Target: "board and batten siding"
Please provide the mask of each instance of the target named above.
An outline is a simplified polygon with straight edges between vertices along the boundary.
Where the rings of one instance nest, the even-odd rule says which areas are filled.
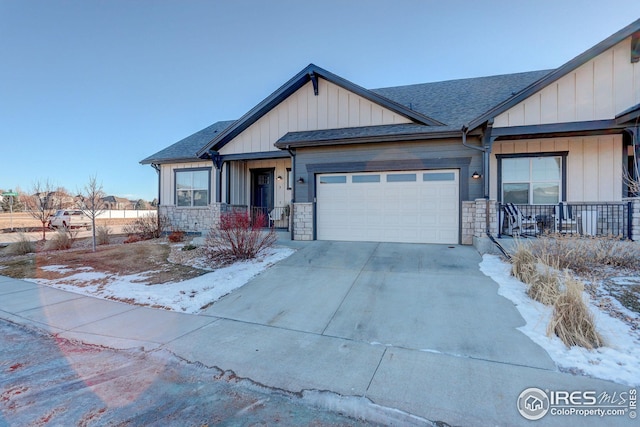
[[[237,205],[244,205],[249,206],[251,203],[251,169],[274,169],[274,207],[283,207],[290,204],[292,194],[290,189],[287,189],[287,168],[291,168],[291,161],[288,157],[282,159],[247,161],[233,161],[224,165],[230,167],[230,193],[229,198],[230,204]],[[226,200],[226,195],[227,187],[223,182],[223,201]],[[279,175],[283,179],[280,181],[276,180]]]
[[[618,114],[640,102],[640,63],[630,63],[631,36],[629,37],[521,102],[496,117],[493,128],[504,127],[584,121],[612,119]]]
[[[293,179],[296,186],[296,202],[311,202],[309,195],[309,177],[306,165],[334,163],[369,162],[386,161],[391,163],[418,160],[432,161],[439,159],[464,158],[470,157],[469,176],[460,175],[461,185],[468,186],[468,200],[483,197],[483,190],[481,180],[475,180],[470,177],[471,172],[482,170],[482,154],[477,151],[466,148],[462,145],[460,140],[432,140],[428,141],[419,141],[372,144],[361,144],[345,146],[306,148],[299,151],[296,157],[296,175]],[[437,168],[452,169],[451,165],[443,164]],[[303,178],[306,182],[298,183],[299,178]],[[380,203],[386,202],[381,195]],[[393,166],[386,170],[394,170]],[[473,139],[470,143],[477,143]]]
[[[314,94],[312,82],[309,82],[303,86],[220,149],[222,155],[230,154],[275,151],[279,150],[273,144],[288,132],[318,130],[404,123],[412,123],[409,119],[326,80],[318,78],[318,96]]]
[[[531,153],[534,158],[536,153],[549,152],[568,152],[567,161],[567,189],[566,202],[603,202],[622,201],[622,135],[606,135],[599,136],[527,140],[509,141],[499,141],[494,144],[491,159],[491,170],[496,172],[491,174],[491,199],[496,200],[498,195],[497,180],[497,154],[512,154]]]
[[[160,205],[175,205],[175,170],[194,168],[211,168],[211,189],[210,200],[214,202],[215,180],[215,171],[211,161],[204,161],[202,162],[172,163],[168,164],[162,164],[160,170],[160,181],[161,194]]]

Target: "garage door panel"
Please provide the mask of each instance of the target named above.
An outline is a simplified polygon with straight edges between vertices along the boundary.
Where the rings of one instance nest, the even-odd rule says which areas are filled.
[[[459,231],[459,186],[457,169],[444,171],[421,171],[339,174],[322,174],[317,179],[317,203],[316,210],[317,238],[323,240],[341,240],[425,243],[457,243]]]

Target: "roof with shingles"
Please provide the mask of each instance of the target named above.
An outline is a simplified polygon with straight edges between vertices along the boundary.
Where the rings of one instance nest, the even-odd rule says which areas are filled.
[[[140,161],[141,164],[155,164],[166,163],[174,161],[191,161],[198,160],[197,152],[204,146],[217,136],[217,135],[236,121],[232,120],[230,121],[219,121],[185,138],[158,152]]]
[[[329,141],[370,138],[374,139],[379,138],[424,135],[437,135],[459,131],[462,125],[549,73],[549,70],[445,81],[375,89],[370,91],[421,115],[431,117],[446,124],[442,126],[430,126],[423,124],[403,124],[293,132],[286,134],[276,144],[280,147],[302,145],[306,142],[317,141]],[[193,161],[199,158],[197,153],[233,126],[237,125],[238,121],[224,121],[216,123],[189,136],[141,161],[142,164],[161,163],[176,161]]]
[[[442,122],[449,126],[455,126],[459,128],[488,110],[514,95],[534,82],[549,74],[552,70],[537,71],[444,81],[403,86],[374,89],[372,91],[419,112]]]

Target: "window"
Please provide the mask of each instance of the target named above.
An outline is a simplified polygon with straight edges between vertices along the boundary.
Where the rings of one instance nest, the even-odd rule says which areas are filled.
[[[320,184],[337,184],[346,183],[346,176],[321,176],[320,179]]]
[[[379,183],[380,181],[380,175],[353,175],[352,178],[352,182],[355,183]]]
[[[415,182],[416,180],[416,175],[414,172],[413,174],[409,173],[410,174],[391,174],[387,175],[387,182]]]
[[[451,172],[443,172],[439,173],[424,173],[423,176],[423,181],[454,181],[455,179],[455,173]]]
[[[287,183],[286,181],[287,187],[286,185],[287,190],[291,190],[292,186],[291,184],[293,181],[292,169],[291,168],[287,168],[286,170],[287,174]]]
[[[210,182],[210,169],[193,169],[189,170],[175,170],[176,194],[176,205],[187,207],[206,206],[209,204]]]
[[[525,204],[555,204],[560,202],[561,198],[563,156],[543,156],[541,157],[525,157],[501,158],[502,201],[506,203]]]

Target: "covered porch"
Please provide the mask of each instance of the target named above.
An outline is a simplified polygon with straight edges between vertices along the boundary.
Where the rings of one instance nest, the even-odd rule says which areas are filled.
[[[216,201],[234,209],[245,209],[254,217],[261,214],[267,218],[269,227],[290,230],[292,190],[292,164],[289,152],[278,152],[241,154],[234,154],[222,156],[214,160],[218,174],[216,193]]]

